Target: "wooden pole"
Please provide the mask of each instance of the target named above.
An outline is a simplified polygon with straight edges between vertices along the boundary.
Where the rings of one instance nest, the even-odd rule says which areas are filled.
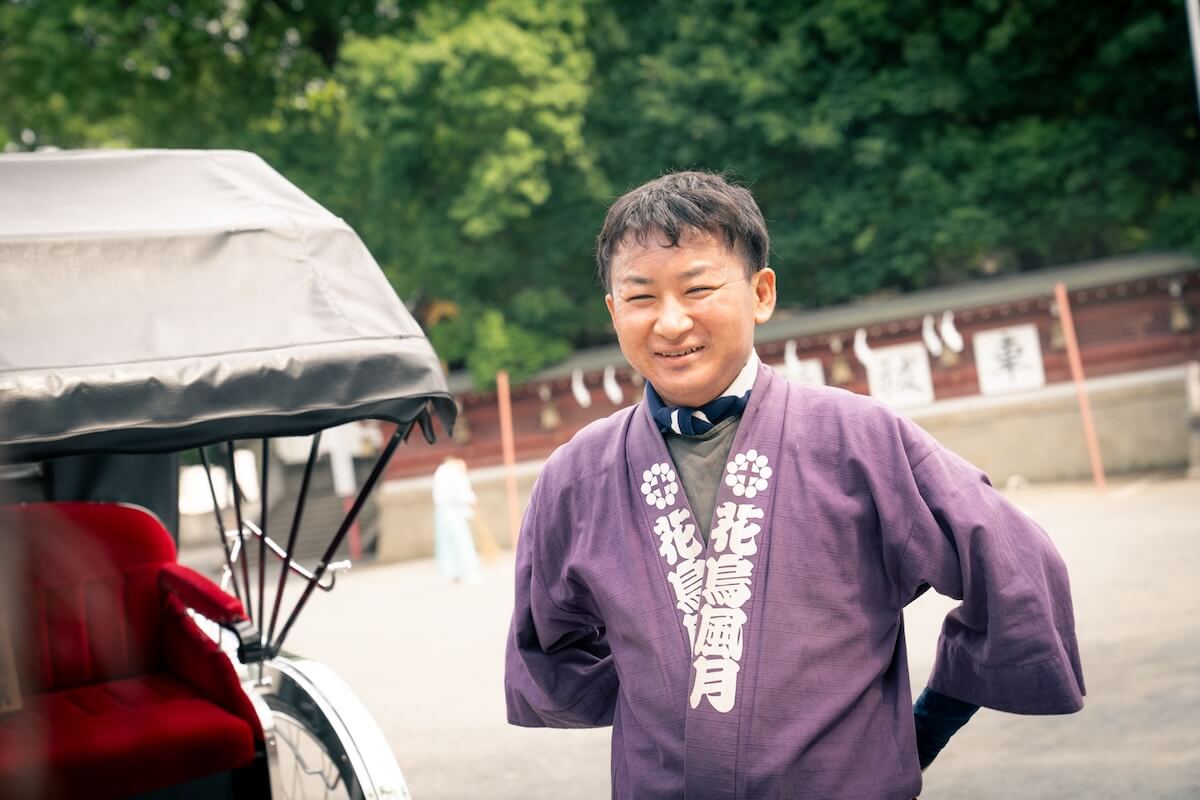
[[[1106,489],[1106,482],[1100,450],[1086,386],[1081,357],[1067,291],[1064,283],[1058,282],[1055,288],[1055,294],[1073,381],[1076,386],[1078,398],[1091,467],[1095,484],[1099,492],[1104,493]]]
[[[1196,479],[1200,478],[1200,361],[1193,360],[1187,365],[1186,380],[1186,392],[1188,404],[1189,450],[1189,468],[1187,474],[1188,478]]]
[[[510,540],[515,551],[519,536],[520,522],[519,518],[517,484],[515,470],[515,452],[509,377],[506,371],[502,370],[497,373],[496,380],[503,456],[505,468],[506,493],[510,535]]]

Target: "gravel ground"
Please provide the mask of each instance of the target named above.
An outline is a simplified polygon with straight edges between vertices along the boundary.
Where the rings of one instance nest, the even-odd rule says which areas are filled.
[[[1008,496],[1049,531],[1070,567],[1088,696],[1083,713],[1064,717],[1021,717],[982,710],[927,773],[923,798],[1007,799],[1070,798],[1200,798],[1200,483],[1164,474],[1115,481],[1103,498],[1087,485],[1032,486],[1011,492]],[[557,731],[517,729],[505,724],[502,690],[502,653],[511,606],[511,557],[507,555],[487,565],[480,585],[452,585],[438,578],[431,561],[357,567],[328,595],[317,594],[292,634],[288,648],[325,662],[344,678],[375,715],[398,758],[415,800],[474,798],[607,798],[610,730]],[[917,691],[929,672],[938,626],[953,601],[927,594],[906,613],[911,669]]]

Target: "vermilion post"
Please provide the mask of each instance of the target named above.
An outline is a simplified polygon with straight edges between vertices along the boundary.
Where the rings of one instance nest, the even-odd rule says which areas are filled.
[[[1106,482],[1102,460],[1085,381],[1081,357],[1067,291],[1064,283],[1058,282],[1055,288],[1055,294],[1072,376],[1076,387],[1084,430],[1085,439],[1089,454],[1094,481],[1098,490],[1102,493],[1106,491]]]
[[[510,535],[510,540],[515,550],[519,535],[519,518],[517,484],[515,470],[515,450],[512,417],[509,377],[506,371],[502,370],[497,373],[496,380],[500,422],[502,450],[505,468],[506,493]]]

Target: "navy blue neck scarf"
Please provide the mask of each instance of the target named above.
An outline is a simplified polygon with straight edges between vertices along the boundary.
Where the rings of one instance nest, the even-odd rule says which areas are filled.
[[[646,398],[649,409],[660,430],[665,433],[670,432],[687,436],[701,435],[708,432],[717,424],[728,417],[740,415],[748,402],[750,393],[739,396],[721,396],[697,408],[665,405],[651,386],[647,383]]]
[[[757,370],[758,359],[752,355],[751,359],[724,393],[705,404],[695,408],[683,406],[670,406],[666,405],[651,384],[647,381],[645,394],[647,405],[661,432],[690,436],[702,435],[708,432],[724,419],[741,415],[746,407]]]

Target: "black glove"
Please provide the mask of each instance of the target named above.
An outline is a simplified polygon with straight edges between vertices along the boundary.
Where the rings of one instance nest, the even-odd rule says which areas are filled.
[[[928,767],[954,734],[967,722],[980,706],[947,696],[927,687],[913,706],[918,754],[921,769]]]

